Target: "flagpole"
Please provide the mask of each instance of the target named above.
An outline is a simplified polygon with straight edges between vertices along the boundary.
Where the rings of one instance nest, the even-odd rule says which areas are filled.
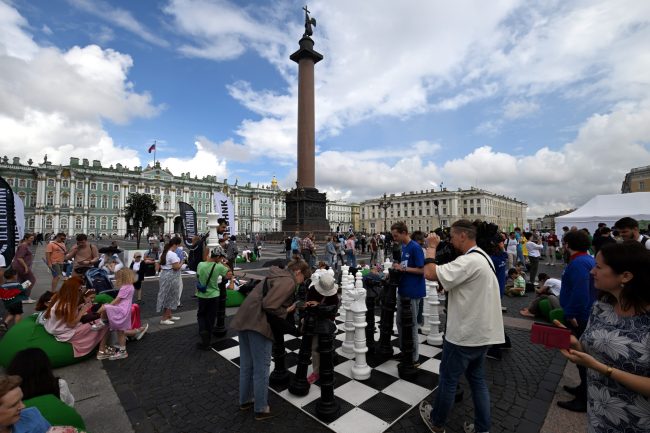
[[[156,164],[156,153],[157,151],[156,140],[154,140],[154,168]]]

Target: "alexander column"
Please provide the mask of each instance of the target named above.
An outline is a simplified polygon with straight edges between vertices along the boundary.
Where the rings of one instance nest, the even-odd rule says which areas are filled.
[[[283,231],[318,232],[326,233],[330,231],[329,223],[326,218],[326,194],[318,192],[315,186],[315,103],[314,80],[314,65],[323,59],[323,55],[313,50],[314,42],[311,38],[316,20],[309,17],[309,12],[305,6],[305,32],[299,42],[299,49],[291,55],[290,59],[297,63],[299,68],[298,81],[297,163],[297,177],[296,188],[289,192],[286,197],[286,218],[283,222],[282,227]]]

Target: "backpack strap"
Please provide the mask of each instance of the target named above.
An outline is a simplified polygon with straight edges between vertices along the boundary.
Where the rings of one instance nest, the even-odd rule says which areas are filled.
[[[488,263],[490,268],[495,275],[496,276],[497,275],[496,270],[490,258],[482,252],[478,250],[472,250],[468,253],[478,253],[486,259]]]

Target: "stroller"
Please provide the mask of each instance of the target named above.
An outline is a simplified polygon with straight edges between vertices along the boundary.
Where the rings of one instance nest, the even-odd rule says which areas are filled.
[[[115,289],[105,270],[97,268],[90,268],[85,272],[84,276],[87,287],[94,289],[97,295],[104,293],[114,298],[118,295],[119,290]]]

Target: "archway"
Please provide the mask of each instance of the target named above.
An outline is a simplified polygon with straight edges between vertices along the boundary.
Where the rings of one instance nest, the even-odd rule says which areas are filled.
[[[159,215],[155,215],[153,218],[150,228],[151,233],[158,235],[162,235],[165,234],[164,227],[165,222],[164,217],[163,217]]]
[[[173,230],[175,234],[182,234],[183,232],[183,226],[182,217],[180,216],[178,216],[173,219],[174,230]]]

